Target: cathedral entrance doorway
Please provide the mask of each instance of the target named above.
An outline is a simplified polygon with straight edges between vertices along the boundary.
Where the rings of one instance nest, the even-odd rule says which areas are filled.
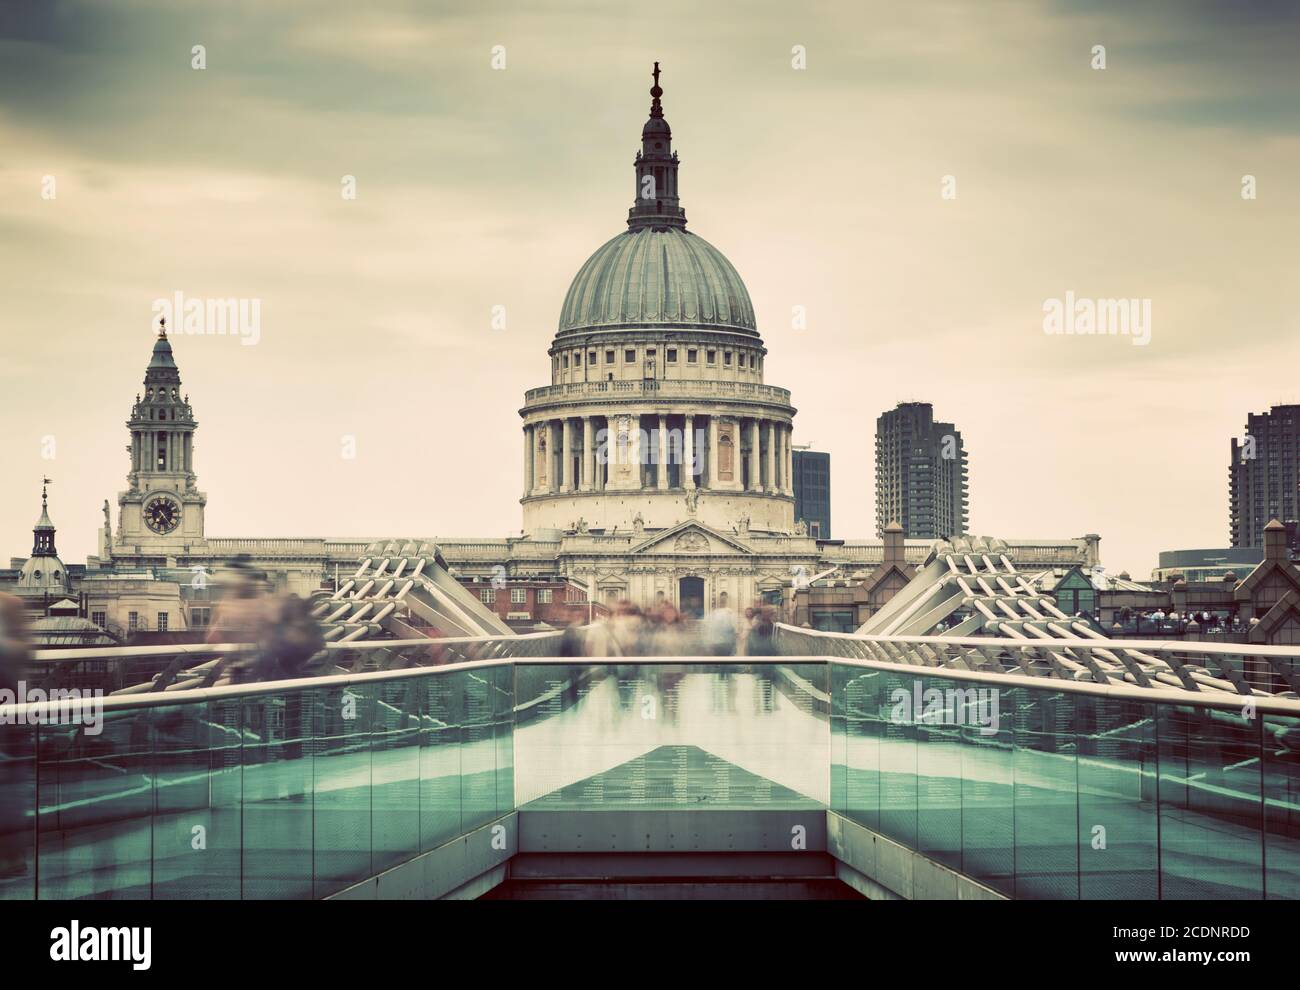
[[[704,608],[704,579],[697,577],[682,577],[679,582],[679,607],[681,612],[696,618],[702,617]]]

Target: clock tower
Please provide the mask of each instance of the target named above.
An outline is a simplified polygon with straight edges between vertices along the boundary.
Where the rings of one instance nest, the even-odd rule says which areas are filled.
[[[180,377],[163,321],[145,374],[143,395],[137,394],[127,425],[132,440],[127,448],[131,458],[127,490],[119,494],[119,527],[111,549],[114,558],[133,557],[150,558],[153,563],[165,563],[170,559],[207,554],[204,533],[204,509],[207,496],[197,489],[193,463],[193,435],[197,425],[187,396],[182,397]]]

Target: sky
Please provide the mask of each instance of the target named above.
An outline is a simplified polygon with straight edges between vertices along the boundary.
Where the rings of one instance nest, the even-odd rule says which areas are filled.
[[[970,531],[1005,538],[1070,538],[1098,532],[1106,568],[1147,577],[1159,550],[1227,545],[1229,448],[1251,413],[1300,399],[1300,318],[1293,303],[1300,209],[1300,5],[1285,3],[980,2],[826,3],[407,2],[118,0],[7,0],[0,8],[0,464],[0,559],[28,554],[44,475],[65,563],[94,554],[102,504],[126,486],[126,421],[152,347],[157,298],[258,299],[258,337],[173,334],[174,353],[199,423],[194,457],[211,536],[504,536],[521,531],[522,445],[518,412],[526,389],[550,383],[548,349],[568,284],[587,256],[625,225],[653,61],[659,60],[689,228],[726,253],[747,284],[767,349],[766,382],[792,390],[796,442],[832,453],[832,535],[873,539],[875,417],[901,401],[926,401],[961,430],[970,460]],[[1045,333],[1044,305],[1073,298],[1149,300],[1150,337]]]

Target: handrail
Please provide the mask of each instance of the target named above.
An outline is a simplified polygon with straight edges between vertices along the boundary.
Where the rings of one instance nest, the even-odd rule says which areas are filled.
[[[50,649],[33,651],[33,660],[88,660],[185,654],[217,654],[251,652],[257,648],[255,643],[227,643],[223,644],[182,644],[116,647],[93,647],[77,649]],[[465,644],[481,644],[496,641],[525,641],[558,635],[554,632],[545,631],[509,636],[458,637],[378,640],[366,640],[350,643],[325,643],[326,650],[370,650],[402,648],[455,646]]]
[[[1156,640],[1071,637],[1054,637],[1049,640],[1025,640],[989,636],[957,637],[926,635],[887,635],[840,633],[796,627],[783,623],[775,623],[777,627],[791,633],[840,640],[876,643],[900,643],[941,646],[960,646],[972,648],[999,648],[1040,649],[1047,647],[1070,647],[1094,649],[1137,649],[1191,652],[1226,655],[1272,656],[1300,661],[1300,648],[1245,644],[1230,644],[1175,640]]]
[[[509,665],[606,666],[632,663],[639,666],[677,665],[700,666],[748,666],[757,663],[818,665],[836,663],[919,678],[926,676],[1004,687],[1023,687],[1045,692],[1080,694],[1123,700],[1240,711],[1248,699],[1256,712],[1300,718],[1300,699],[1256,696],[1250,699],[1223,691],[1183,691],[1173,688],[1143,688],[1123,684],[1054,679],[1016,674],[931,667],[831,655],[711,656],[686,657],[663,656],[592,658],[540,657],[506,657],[388,671],[373,671],[201,688],[189,688],[160,693],[108,696],[96,701],[106,711],[188,704],[241,696],[252,696],[407,679]],[[66,711],[67,700],[0,705],[0,720],[47,711],[53,706]],[[1034,644],[1011,641],[1008,645],[1027,647]],[[943,637],[909,637],[943,641]],[[380,641],[379,646],[397,641]]]

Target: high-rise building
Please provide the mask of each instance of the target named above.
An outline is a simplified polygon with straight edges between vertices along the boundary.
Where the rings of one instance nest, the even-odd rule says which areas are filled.
[[[807,535],[817,539],[831,539],[830,504],[830,454],[825,452],[795,449],[793,453],[792,474],[795,502],[795,513],[796,523],[802,522],[806,526]]]
[[[1230,485],[1230,538],[1232,547],[1264,547],[1264,527],[1273,519],[1279,520],[1285,528],[1287,544],[1292,551],[1299,549],[1300,533],[1300,405],[1272,406],[1268,413],[1249,414],[1243,438],[1231,440]]]
[[[967,457],[961,435],[952,423],[934,422],[932,404],[910,401],[884,413],[877,419],[876,440],[876,514],[877,536],[882,535],[891,522],[899,522],[907,538],[936,539],[964,535],[968,526]]]

